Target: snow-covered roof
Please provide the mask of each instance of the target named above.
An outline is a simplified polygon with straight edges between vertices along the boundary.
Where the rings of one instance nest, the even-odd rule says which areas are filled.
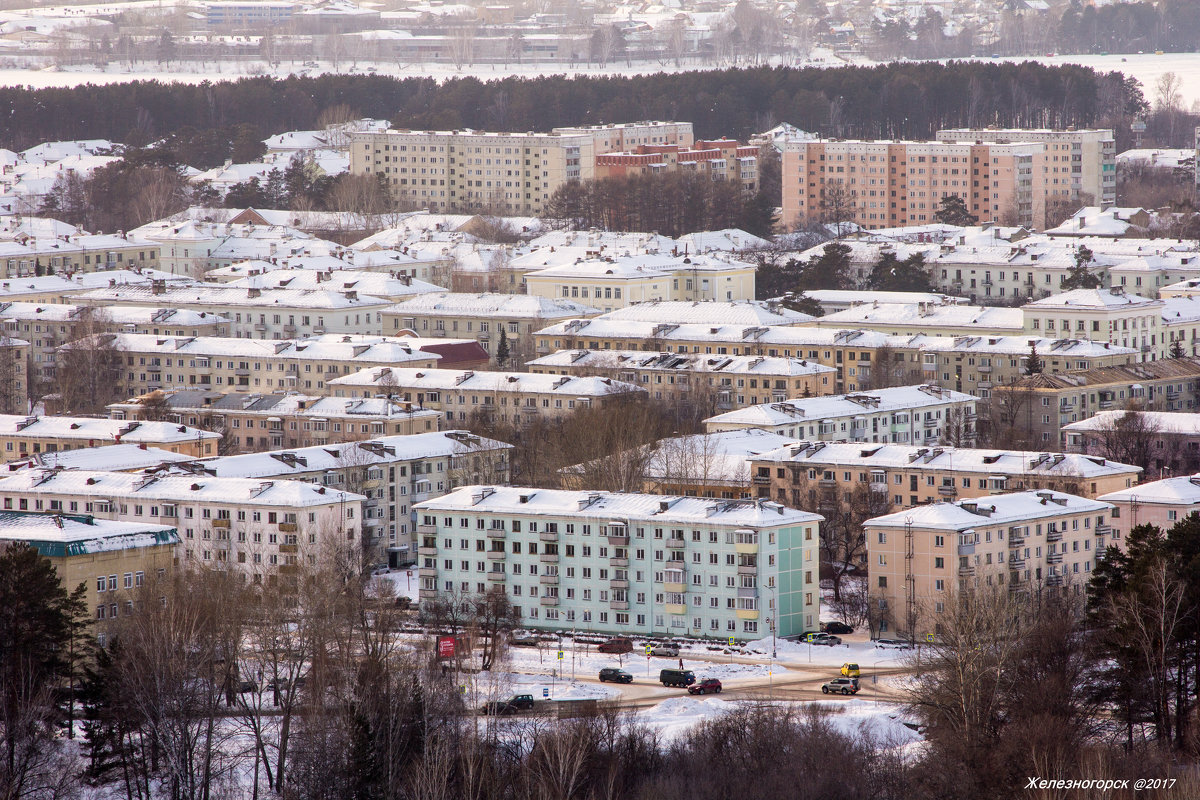
[[[1046,234],[1059,235],[1124,236],[1132,230],[1144,230],[1145,226],[1136,225],[1130,219],[1136,215],[1150,213],[1141,208],[1118,208],[1084,207],[1075,212],[1071,217],[1059,225],[1045,230]]]
[[[1021,308],[1034,310],[1051,309],[1059,310],[1072,309],[1109,309],[1139,306],[1156,306],[1162,304],[1159,300],[1126,293],[1118,287],[1106,289],[1075,289],[1027,303]]]
[[[89,311],[95,312],[93,317],[115,325],[141,325],[160,324],[164,326],[181,326],[208,325],[228,323],[229,319],[211,312],[169,308],[156,308],[145,306],[106,305],[101,308],[69,304],[52,303],[10,302],[0,300],[0,319],[62,323],[76,322],[81,315]]]
[[[23,471],[0,478],[0,494],[27,494],[62,495],[93,498],[131,498],[183,503],[201,502],[259,506],[310,507],[365,500],[362,495],[330,490],[307,482],[290,480],[262,481],[251,479],[204,476],[145,475],[123,472],[80,470],[44,470]]]
[[[235,280],[225,285],[238,288],[282,289],[316,289],[330,291],[343,291],[352,290],[365,294],[393,300],[397,298],[430,293],[445,292],[444,288],[413,278],[386,273],[361,270],[342,270],[325,272],[309,269],[279,269]]]
[[[812,316],[780,306],[752,300],[726,301],[663,301],[659,300],[636,303],[603,314],[599,319],[612,320],[628,320],[663,323],[684,323],[773,326],[794,325],[813,320]]]
[[[135,444],[116,444],[35,454],[19,461],[11,462],[4,465],[5,470],[52,468],[121,471],[133,471],[155,466],[192,460],[193,456],[168,451],[164,449]]]
[[[0,540],[25,542],[36,548],[42,557],[59,558],[179,543],[179,538],[174,528],[150,523],[116,521],[78,515],[56,515],[7,511],[0,511]]]
[[[1142,468],[1088,455],[950,447],[918,447],[914,445],[864,443],[843,443],[796,441],[778,450],[762,454],[757,460],[781,463],[814,463],[885,469],[899,468],[912,471],[921,469],[948,470],[975,474],[1009,476],[1018,475],[1089,478],[1111,475],[1140,473]]]
[[[752,457],[782,447],[791,440],[787,437],[757,428],[743,429],[662,439],[655,443],[644,470],[646,479],[677,482],[732,481],[749,481],[751,475],[749,462]]]
[[[1191,412],[1135,411],[1111,410],[1101,411],[1086,419],[1062,426],[1065,433],[1103,432],[1112,430],[1121,419],[1130,414],[1140,419],[1154,433],[1182,435],[1200,435],[1200,414]]]
[[[194,461],[185,468],[171,468],[171,474],[204,474],[224,478],[255,478],[284,477],[324,471],[416,460],[469,455],[475,453],[512,449],[512,445],[459,430],[450,430],[399,436],[384,436],[369,440],[218,457]]]
[[[385,313],[399,315],[424,315],[436,313],[446,316],[501,318],[517,317],[549,320],[598,314],[601,310],[564,298],[548,298],[531,295],[491,293],[431,293],[421,295],[401,302],[387,309]]]
[[[529,273],[526,278],[609,280],[636,280],[667,276],[684,272],[693,273],[722,272],[732,270],[755,270],[753,264],[714,254],[700,254],[691,256],[675,255],[668,253],[650,253],[644,254],[611,256],[604,258],[595,258],[548,268]]]
[[[549,393],[572,397],[591,397],[612,395],[630,392],[645,392],[644,388],[631,384],[599,377],[575,377],[544,374],[440,369],[394,368],[384,367],[366,369],[327,381],[329,387],[385,387],[392,386],[403,389],[450,391],[458,393],[474,391],[488,392]]]
[[[709,427],[728,425],[769,427],[801,421],[820,421],[840,417],[856,417],[868,414],[887,413],[951,404],[973,404],[979,401],[977,397],[932,385],[894,387],[850,394],[790,399],[779,403],[761,404],[736,410],[708,418],[705,422]]]
[[[410,403],[390,401],[385,398],[343,398],[301,394],[293,392],[263,393],[220,392],[195,389],[156,392],[170,405],[173,411],[184,413],[199,410],[217,415],[227,412],[239,414],[257,414],[262,416],[297,417],[319,420],[326,420],[335,418],[350,419],[428,418],[439,419],[441,415],[437,411],[414,408]],[[135,414],[141,409],[139,398],[125,402],[109,404],[108,409]]]
[[[731,375],[798,376],[836,373],[836,369],[805,359],[780,357],[711,355],[629,350],[561,350],[527,362],[526,367],[559,368],[571,367],[578,368],[680,371]]]
[[[1161,316],[1164,325],[1175,324],[1180,324],[1200,321],[1200,298],[1192,294],[1181,296],[1162,298]]]
[[[856,306],[862,304],[884,304],[914,305],[922,303],[930,305],[964,305],[969,303],[969,299],[936,293],[878,291],[872,290],[808,290],[801,293],[803,297],[811,299],[821,304]]]
[[[821,522],[823,518],[819,515],[786,507],[768,500],[720,500],[695,497],[678,497],[648,494],[597,492],[509,487],[465,486],[440,497],[413,505],[416,510],[535,516],[561,516],[602,520],[607,523],[615,518],[620,521],[652,523],[656,526],[677,523],[712,526],[736,526],[777,528]]]
[[[1118,165],[1128,166],[1138,163],[1151,167],[1171,169],[1186,165],[1190,167],[1195,158],[1196,152],[1194,148],[1171,149],[1167,148],[1141,148],[1127,150],[1117,154],[1115,158]]]
[[[1176,477],[1143,483],[1133,487],[1101,495],[1098,499],[1112,503],[1140,503],[1171,505],[1200,505],[1200,474]]]
[[[1034,490],[940,503],[918,505],[912,508],[867,520],[863,525],[873,528],[904,528],[909,525],[916,528],[960,532],[978,527],[1007,525],[1032,520],[1087,513],[1105,514],[1114,507],[1109,503],[1060,492]]]
[[[860,326],[878,327],[887,326],[912,326],[929,329],[944,328],[1007,330],[1017,333],[1024,329],[1024,315],[1022,309],[965,305],[944,305],[939,302],[935,304],[918,304],[871,303],[854,306],[843,311],[832,313],[818,319],[820,327],[835,327],[854,328]]]
[[[102,442],[113,441],[134,444],[192,442],[217,439],[219,434],[175,423],[150,421],[127,421],[85,417],[0,415],[0,437],[17,437],[31,439],[66,439]]]
[[[359,362],[366,364],[395,364],[414,361],[428,361],[440,358],[438,354],[423,351],[409,338],[372,335],[330,334],[297,339],[269,340],[214,336],[184,337],[138,333],[117,333],[104,336],[113,336],[112,347],[123,352],[136,353],[157,353],[206,357],[232,356],[246,358],[293,359],[306,361]]]
[[[94,304],[111,302],[151,303],[164,306],[195,306],[269,308],[299,308],[331,311],[350,308],[372,308],[385,306],[390,302],[384,298],[330,289],[252,289],[206,284],[187,287],[168,286],[161,288],[137,285],[121,285],[96,289],[77,294],[77,298],[89,301]]]
[[[540,336],[570,336],[594,339],[614,338],[619,339],[653,339],[665,342],[676,341],[704,341],[716,343],[750,343],[785,346],[830,345],[854,346],[877,348],[885,345],[890,337],[882,332],[796,326],[757,326],[659,323],[647,321],[596,318],[592,319],[574,319],[554,324],[536,332]]]

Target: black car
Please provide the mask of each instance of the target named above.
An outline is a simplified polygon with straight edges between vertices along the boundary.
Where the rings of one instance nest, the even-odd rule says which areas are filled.
[[[854,632],[854,628],[840,621],[830,621],[832,622],[822,623],[821,627],[822,631],[831,634],[850,634]]]
[[[509,715],[532,709],[534,705],[533,695],[529,694],[513,695],[509,700],[487,702],[480,710],[481,714],[494,716]]]
[[[599,671],[599,682],[608,682],[608,681],[627,684],[632,683],[633,677],[629,672],[616,668],[604,668]]]

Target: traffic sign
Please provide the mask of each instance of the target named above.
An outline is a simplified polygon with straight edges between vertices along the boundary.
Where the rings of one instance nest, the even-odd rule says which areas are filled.
[[[550,693],[550,692],[549,688],[545,687],[543,687],[543,692],[542,690],[543,698],[548,698]]]
[[[564,658],[564,651],[562,650],[558,650],[557,652],[557,656],[558,660],[562,661]]]
[[[731,647],[735,645],[735,638],[734,636],[730,636],[729,638],[728,636],[728,643]]]
[[[651,649],[652,651],[651,645],[646,645],[645,648],[645,655],[649,658],[651,655]]]
[[[935,640],[935,635],[932,633],[930,633],[926,635],[926,640],[932,644]]]
[[[812,642],[814,638],[814,634],[810,633],[809,632],[806,636],[806,641],[810,643]]]

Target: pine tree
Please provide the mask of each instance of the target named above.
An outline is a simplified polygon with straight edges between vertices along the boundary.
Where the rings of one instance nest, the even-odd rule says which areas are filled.
[[[1180,340],[1176,339],[1171,342],[1169,353],[1170,358],[1183,358],[1187,356]]]
[[[510,348],[505,328],[501,327],[499,340],[497,345],[496,358],[498,366],[505,366],[510,356]]]
[[[1027,358],[1025,369],[1025,375],[1032,376],[1043,372],[1043,362],[1037,351],[1036,343],[1030,344],[1030,352]]]

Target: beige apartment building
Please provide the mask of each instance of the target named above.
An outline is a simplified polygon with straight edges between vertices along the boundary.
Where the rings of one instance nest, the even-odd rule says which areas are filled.
[[[572,350],[554,353],[526,363],[530,372],[538,374],[605,377],[642,386],[653,400],[688,406],[701,410],[729,411],[767,403],[777,403],[792,398],[832,394],[835,369],[802,359],[755,356],[702,356],[665,352]]]
[[[1091,497],[1135,485],[1142,468],[1118,463],[1100,457],[1071,454],[891,444],[872,444],[799,441],[752,458],[752,480],[758,497],[769,498],[795,507],[816,509],[841,504],[861,504],[869,497],[869,507],[883,512],[949,500],[986,496],[994,493],[1047,489]]]
[[[83,514],[117,522],[168,525],[178,531],[178,563],[184,566],[235,571],[257,582],[293,575],[303,568],[331,562],[354,568],[360,564],[363,495],[290,480],[266,480],[204,476],[166,476],[104,471],[45,469],[22,471],[0,478],[0,508],[4,511],[29,511],[56,514]]]
[[[1095,564],[1103,557],[1103,542],[1111,532],[1112,504],[1056,491],[1027,491],[975,499],[932,504],[870,519],[864,525],[867,544],[872,633],[883,633],[916,640],[941,633],[940,619],[958,591],[1038,592],[1047,589],[1082,595]]]
[[[705,175],[715,181],[737,181],[746,192],[755,192],[758,184],[758,147],[742,145],[733,139],[697,140],[691,148],[681,145],[642,145],[630,150],[615,152],[601,152],[596,155],[595,178],[603,178],[655,174],[673,171],[685,171]]]
[[[440,362],[440,355],[419,349],[404,338],[341,336],[331,336],[297,340],[262,340],[225,337],[169,337],[132,334],[99,334],[93,339],[120,353],[126,363],[119,383],[124,395],[136,396],[159,390],[194,388],[221,391],[312,391],[328,393],[327,384],[332,378],[353,373],[366,367],[403,364],[418,367],[434,367]]]
[[[1066,426],[1107,410],[1190,411],[1200,407],[1200,359],[1188,357],[1106,367],[1058,375],[1039,374],[995,389],[997,424],[1018,428],[1049,448],[1061,448]]]
[[[518,215],[539,215],[554,192],[567,181],[595,178],[595,154],[631,148],[643,144],[692,144],[691,123],[647,122],[608,127],[560,128],[548,133],[509,133],[470,131],[428,131],[394,130],[351,134],[350,171],[355,174],[383,175],[398,201],[437,211],[490,208]]]
[[[969,211],[983,221],[1045,228],[1047,206],[1058,200],[1079,205],[1107,197],[1106,205],[1115,201],[1115,141],[1111,130],[1076,131],[962,130],[940,131],[937,141],[894,141],[820,140],[787,143],[783,155],[783,222],[789,229],[806,221],[827,220],[833,215],[871,230],[933,223],[943,197],[955,194],[963,199]]]
[[[480,415],[499,421],[522,425],[541,419],[552,419],[571,414],[578,409],[603,406],[628,400],[635,393],[645,393],[645,389],[636,385],[599,377],[576,377],[507,372],[436,369],[413,369],[385,367],[365,370],[329,381],[333,396],[357,398],[380,397],[399,398],[418,407],[442,411],[448,424],[461,424]]]
[[[155,522],[114,521],[83,514],[74,515],[10,511],[0,511],[0,542],[25,544],[36,549],[39,555],[50,561],[64,587],[69,591],[82,584],[88,587],[86,601],[90,615],[99,620],[132,613],[133,593],[149,581],[165,576],[172,568],[180,540],[174,526]]]
[[[1102,341],[1139,351],[1138,361],[1152,361],[1163,356],[1163,336],[1160,331],[1164,301],[1130,294],[1119,286],[1105,289],[1075,289],[1028,303],[1021,307],[1026,331],[1032,335],[1065,336]]]
[[[111,420],[138,420],[146,411],[145,400],[155,400],[159,413],[164,402],[169,409],[165,415],[171,421],[222,433],[222,453],[260,451],[278,448],[333,444],[387,435],[406,435],[439,431],[441,416],[437,411],[416,408],[412,404],[383,398],[352,399],[284,392],[268,393],[227,393],[197,389],[157,392],[107,406]]]
[[[195,457],[215,455],[219,435],[205,430],[171,422],[149,421],[125,421],[85,417],[0,415],[0,463],[38,454],[61,452],[118,443],[142,445]]]
[[[43,275],[146,268],[158,269],[160,245],[156,242],[129,234],[86,234],[77,233],[55,237],[24,237],[18,241],[5,242],[0,253],[0,278],[25,278]]]

